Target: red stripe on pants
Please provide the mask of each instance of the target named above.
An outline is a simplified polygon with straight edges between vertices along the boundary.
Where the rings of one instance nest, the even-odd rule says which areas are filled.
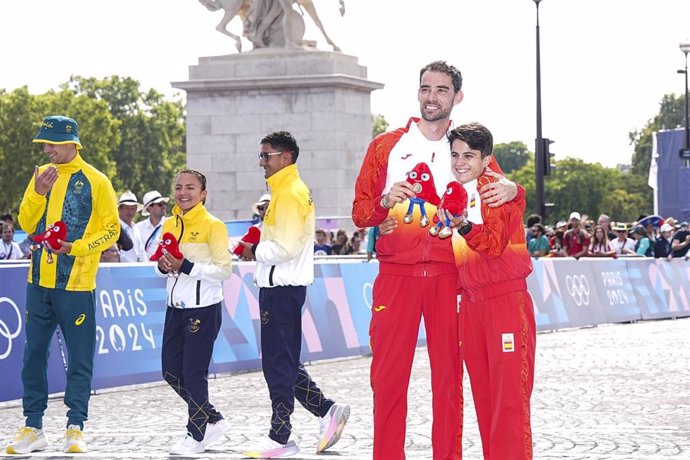
[[[460,459],[462,420],[462,369],[459,350],[456,284],[457,272],[430,277],[379,274],[374,284],[373,294],[372,319],[370,325],[370,343],[372,351],[371,381],[374,397],[374,459],[392,460],[405,458],[404,450],[407,408],[407,394],[410,375],[419,330],[420,318],[424,317],[428,351],[430,360],[433,403],[432,445],[434,459]]]
[[[483,448],[484,458],[488,460],[513,460],[532,459],[532,440],[530,416],[530,399],[533,387],[536,338],[536,328],[532,300],[527,291],[519,291],[475,302],[463,296],[460,311],[460,336],[465,364],[469,375]],[[513,334],[511,339],[506,334]]]

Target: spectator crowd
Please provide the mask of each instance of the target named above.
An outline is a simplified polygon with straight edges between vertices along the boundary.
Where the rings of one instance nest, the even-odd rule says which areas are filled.
[[[545,257],[622,257],[639,256],[671,259],[676,258],[690,259],[690,232],[687,221],[678,222],[674,217],[663,218],[642,216],[633,223],[612,222],[608,215],[602,213],[596,221],[575,211],[570,213],[568,220],[560,220],[554,225],[545,225],[540,215],[532,214],[527,217],[525,223],[525,235],[529,254],[534,258]],[[154,190],[146,193],[141,203],[131,191],[123,192],[118,201],[118,209],[122,231],[120,239],[102,253],[101,262],[145,262],[156,250],[160,237],[160,230],[166,218],[168,198]],[[377,227],[356,229],[350,233],[345,229],[328,230],[318,227],[315,232],[314,252],[316,256],[333,256],[366,255],[368,261],[376,257],[375,242],[379,235]],[[0,260],[30,259],[31,255],[31,241],[28,237],[20,242],[13,242],[16,224],[11,214],[0,215]],[[271,197],[264,193],[252,207],[252,223],[260,228]]]
[[[631,223],[619,222],[612,222],[608,215],[602,213],[596,221],[575,211],[570,213],[568,221],[560,220],[553,226],[544,225],[541,216],[533,213],[526,218],[525,233],[529,253],[533,257],[573,257],[577,259],[584,257],[627,257],[634,256],[664,258],[670,261],[674,258],[690,259],[690,234],[687,221],[679,222],[673,217],[663,218],[656,216],[640,216],[637,221]]]

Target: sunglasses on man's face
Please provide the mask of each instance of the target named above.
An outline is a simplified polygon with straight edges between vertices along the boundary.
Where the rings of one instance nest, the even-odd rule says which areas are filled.
[[[267,207],[265,206],[258,206],[257,209],[259,211],[265,211]]]
[[[283,152],[278,151],[280,152],[259,152],[259,154],[258,155],[260,160],[264,161],[268,161],[270,156],[279,155],[283,153]]]

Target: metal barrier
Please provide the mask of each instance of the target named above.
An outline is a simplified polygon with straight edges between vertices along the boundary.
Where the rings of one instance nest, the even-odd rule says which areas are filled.
[[[690,264],[686,261],[643,258],[617,259],[591,259],[548,258],[534,260],[534,270],[528,279],[528,288],[533,298],[538,330],[546,330],[639,320],[690,316]],[[93,385],[95,389],[160,380],[160,350],[165,310],[165,279],[155,276],[152,264],[102,264],[97,277],[97,343]],[[378,271],[377,261],[366,263],[365,256],[327,256],[316,261],[314,284],[309,287],[303,314],[303,359],[307,361],[369,353],[369,326],[372,286]],[[250,262],[235,262],[232,276],[224,285],[225,305],[222,328],[216,342],[211,370],[217,372],[260,368],[260,320],[257,289],[252,282],[254,264]],[[23,354],[26,283],[28,263],[0,264],[0,374],[4,377],[0,390],[0,401],[20,398],[22,393],[20,374]],[[51,392],[64,391],[65,373],[61,345],[55,337],[52,346],[48,371]],[[419,339],[424,344],[424,331],[421,327]]]

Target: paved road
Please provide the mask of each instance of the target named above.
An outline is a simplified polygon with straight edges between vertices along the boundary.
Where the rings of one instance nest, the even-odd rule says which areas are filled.
[[[536,380],[532,403],[535,459],[601,460],[644,459],[690,459],[690,318],[686,318],[544,333],[538,335]],[[168,445],[184,436],[185,408],[173,391],[163,384],[150,384],[100,392],[91,399],[91,417],[85,431],[91,452],[79,458],[166,458]],[[329,396],[352,406],[352,414],[342,440],[326,455],[314,455],[318,431],[318,421],[300,407],[294,418],[294,438],[302,450],[295,459],[333,459],[350,460],[371,458],[372,438],[372,403],[368,381],[369,357],[313,363],[308,369]],[[269,416],[268,396],[261,372],[218,376],[210,382],[212,400],[235,428],[230,438],[198,458],[242,459],[240,452],[267,431]],[[409,395],[408,435],[406,452],[409,459],[431,459],[430,428],[431,422],[428,363],[425,348],[417,351]],[[35,456],[41,458],[65,458],[60,453],[65,410],[59,398],[51,399],[44,425],[52,443],[50,451]],[[481,448],[468,383],[465,379],[465,408],[464,459],[481,459]],[[0,439],[9,441],[15,428],[23,422],[19,402],[0,403]]]

